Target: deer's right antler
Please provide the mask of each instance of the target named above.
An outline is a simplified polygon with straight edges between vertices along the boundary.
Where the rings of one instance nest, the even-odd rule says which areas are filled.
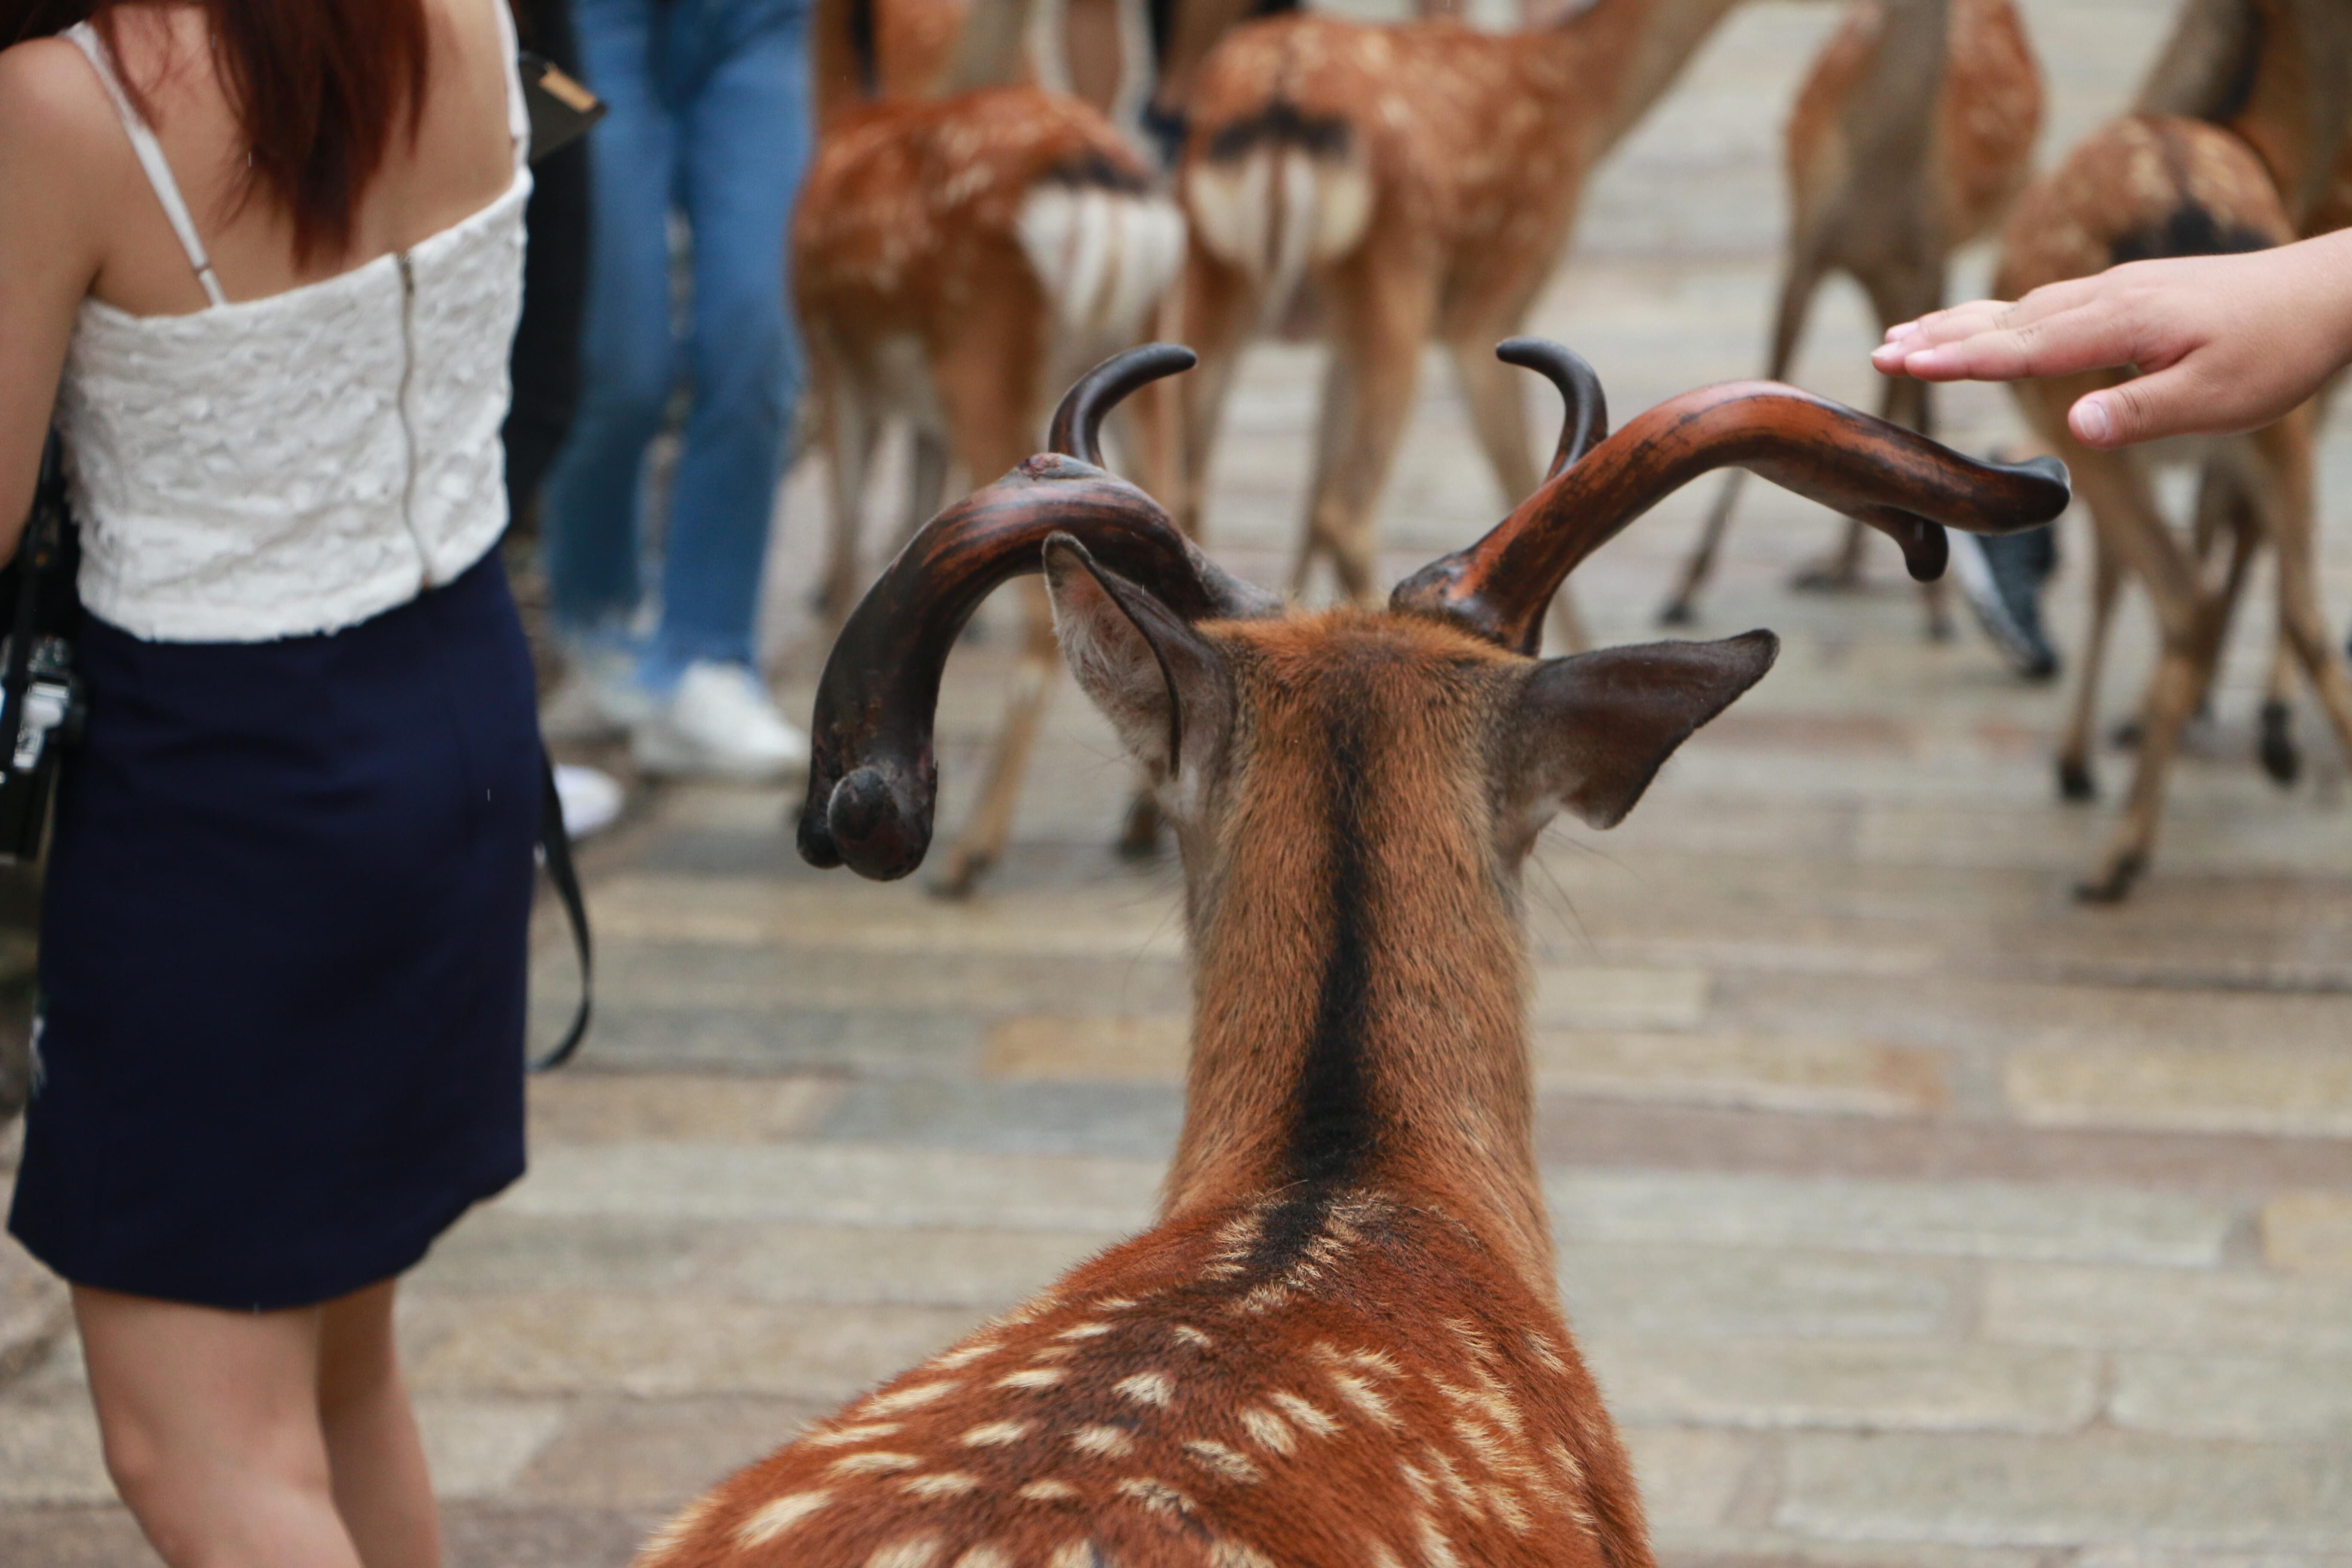
[[[1738,466],[1867,523],[1899,542],[1913,577],[1931,581],[1944,570],[1949,548],[1941,526],[1986,534],[2015,532],[2048,521],[2064,510],[2071,494],[2064,465],[2049,457],[2012,466],[1973,460],[1901,427],[1785,384],[1748,381],[1697,389],[1652,408],[1552,478],[1478,542],[1433,563],[1398,585],[1391,601],[1398,607],[1442,616],[1502,646],[1533,654],[1545,607],[1575,565],[1679,486],[1715,468]]]
[[[796,837],[803,858],[819,868],[845,864],[876,880],[904,877],[920,865],[931,838],[937,784],[933,729],[940,680],[949,649],[969,616],[991,591],[1015,575],[1042,571],[1044,542],[1055,532],[1072,534],[1103,564],[1151,591],[1169,609],[1189,620],[1260,617],[1278,611],[1279,600],[1224,573],[1187,540],[1149,494],[1097,467],[1100,418],[1118,399],[1147,382],[1192,366],[1194,354],[1172,344],[1151,344],[1112,358],[1082,379],[1064,400],[1051,427],[1056,447],[940,512],[917,532],[849,616],[824,667],[813,720],[811,779]]]

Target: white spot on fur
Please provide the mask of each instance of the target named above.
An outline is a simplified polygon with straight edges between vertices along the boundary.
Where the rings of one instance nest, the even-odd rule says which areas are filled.
[[[1097,1322],[1080,1323],[1060,1331],[1055,1335],[1056,1340],[1070,1342],[1082,1341],[1099,1337],[1113,1331],[1113,1325]]]
[[[1095,1303],[1096,1310],[1103,1311],[1119,1311],[1132,1310],[1139,1304],[1137,1300],[1122,1296],[1105,1297]]]
[[[1417,1520],[1420,1550],[1425,1568],[1461,1568],[1460,1561],[1448,1540],[1437,1528],[1433,1521],[1424,1514]]]
[[[1069,1440],[1072,1446],[1090,1454],[1106,1457],[1122,1456],[1132,1450],[1131,1436],[1120,1428],[1104,1426],[1091,1426],[1072,1431]]]
[[[877,1474],[913,1468],[924,1463],[921,1458],[913,1455],[877,1450],[867,1450],[844,1456],[834,1462],[829,1470],[832,1475]]]
[[[1328,1380],[1342,1400],[1379,1423],[1392,1429],[1402,1426],[1402,1422],[1390,1405],[1367,1380],[1351,1373],[1334,1368],[1328,1372]]]
[[[1055,1502],[1077,1500],[1081,1495],[1077,1488],[1065,1481],[1048,1479],[1028,1483],[1017,1489],[1016,1496],[1030,1500]]]
[[[1214,1342],[1211,1336],[1189,1324],[1178,1323],[1171,1326],[1170,1331],[1172,1336],[1183,1342],[1202,1349],[1211,1348]]]
[[[738,1528],[735,1537],[739,1545],[748,1548],[762,1545],[784,1534],[803,1519],[825,1505],[833,1495],[828,1489],[788,1494],[771,1500],[751,1514]]]
[[[957,1370],[982,1358],[999,1349],[1002,1342],[991,1337],[979,1340],[936,1356],[929,1365],[938,1370]]]
[[[1219,1539],[1211,1542],[1208,1558],[1210,1568],[1277,1568],[1273,1560],[1255,1549],[1230,1540]]]
[[[1203,1468],[1223,1479],[1244,1484],[1254,1484],[1264,1479],[1257,1466],[1242,1454],[1223,1445],[1209,1440],[1187,1440],[1182,1446],[1187,1454]]]
[[[1239,1418],[1244,1429],[1255,1442],[1278,1455],[1287,1457],[1294,1451],[1296,1444],[1294,1434],[1288,1425],[1272,1412],[1257,1407],[1246,1407],[1240,1414]]]
[[[861,1424],[811,1435],[802,1441],[813,1448],[846,1446],[895,1434],[899,1430],[899,1424],[892,1422]]]
[[[639,1562],[653,1563],[684,1545],[688,1539],[702,1526],[716,1507],[715,1494],[705,1494],[678,1511],[650,1538],[640,1550]]]
[[[1553,1342],[1545,1333],[1531,1331],[1525,1338],[1530,1352],[1540,1364],[1554,1374],[1564,1374],[1568,1370],[1566,1363]]]
[[[965,1447],[991,1447],[1006,1445],[1017,1441],[1030,1430],[1031,1423],[1016,1420],[1002,1420],[973,1426],[962,1434],[959,1440]]]
[[[975,1490],[979,1485],[978,1479],[967,1473],[950,1471],[910,1478],[902,1483],[902,1489],[909,1494],[923,1497],[936,1497],[961,1495]]]
[[[997,1381],[996,1387],[1011,1389],[1037,1389],[1054,1386],[1063,1381],[1066,1374],[1062,1369],[1048,1366],[1027,1368],[1010,1373]]]
[[[865,1408],[873,1414],[891,1414],[933,1403],[952,1392],[959,1386],[952,1379],[916,1384],[874,1395],[866,1402]]]
[[[1293,1291],[1282,1281],[1272,1281],[1255,1288],[1236,1303],[1236,1310],[1246,1314],[1261,1315],[1283,1304],[1292,1298]]]
[[[1402,1568],[1397,1559],[1385,1544],[1377,1541],[1367,1542],[1368,1563],[1370,1568]]]
[[[1097,1557],[1092,1542],[1082,1538],[1066,1543],[1056,1549],[1047,1560],[1045,1568],[1092,1568]]]
[[[936,1532],[904,1538],[877,1549],[866,1561],[865,1568],[929,1568],[940,1550],[941,1539]]]
[[[1115,1391],[1135,1402],[1158,1407],[1165,1407],[1171,1401],[1173,1390],[1172,1383],[1163,1373],[1149,1372],[1136,1374],[1121,1380],[1113,1385]]]
[[[1181,1515],[1192,1513],[1195,1505],[1187,1495],[1154,1478],[1137,1477],[1123,1479],[1117,1483],[1117,1492],[1155,1510]]]
[[[1302,1398],[1286,1392],[1279,1392],[1269,1395],[1270,1402],[1293,1423],[1317,1436],[1329,1437],[1340,1430],[1339,1423],[1328,1415]]]
[[[955,1559],[952,1568],[1013,1568],[1014,1558],[997,1543],[986,1542],[969,1549]]]

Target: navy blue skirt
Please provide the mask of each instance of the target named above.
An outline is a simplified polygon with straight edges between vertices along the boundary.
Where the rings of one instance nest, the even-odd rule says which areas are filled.
[[[91,700],[88,734],[62,775],[45,896],[36,1079],[9,1227],[37,1258],[75,1283],[205,1305],[259,1310],[319,1303],[401,1272],[469,1205],[506,1186],[523,1171],[523,1018],[541,763],[530,661],[496,551],[453,583],[342,632],[255,644],[156,644],[90,620],[79,645]]]

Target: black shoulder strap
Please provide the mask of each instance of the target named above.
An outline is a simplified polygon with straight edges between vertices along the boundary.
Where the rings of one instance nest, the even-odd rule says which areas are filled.
[[[584,901],[572,854],[551,764],[542,750],[542,797],[540,824],[540,844],[547,872],[563,905],[572,934],[581,973],[580,998],[572,1023],[561,1042],[546,1056],[530,1065],[530,1072],[544,1072],[561,1067],[575,1054],[588,1031],[593,1013],[593,947]]]

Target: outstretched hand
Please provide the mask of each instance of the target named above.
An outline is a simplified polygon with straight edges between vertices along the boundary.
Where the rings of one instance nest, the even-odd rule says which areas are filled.
[[[2068,414],[2069,428],[2088,447],[2114,447],[2179,434],[2238,432],[2269,424],[2305,401],[2352,355],[2352,230],[2265,251],[2137,262],[2036,289],[2014,303],[1982,300],[1890,328],[1872,363],[1884,374],[1936,381],[2043,378],[2107,368],[2137,367],[2137,377],[2078,398]]]

